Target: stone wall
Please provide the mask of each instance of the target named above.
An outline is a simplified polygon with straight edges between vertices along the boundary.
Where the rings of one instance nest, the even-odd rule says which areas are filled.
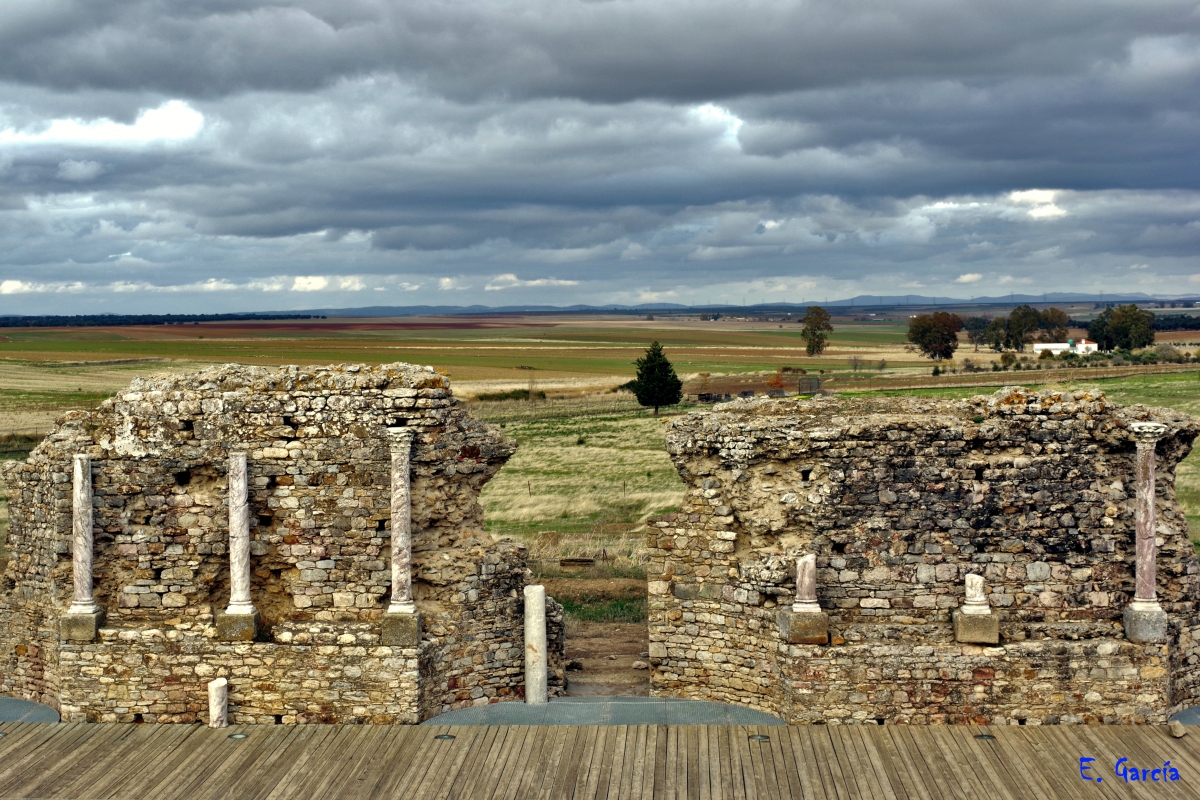
[[[452,396],[446,379],[427,367],[393,364],[269,369],[231,365],[190,375],[140,379],[95,411],[68,413],[25,463],[9,463],[3,472],[10,498],[9,564],[0,579],[0,693],[55,705],[67,720],[194,722],[207,716],[206,682],[221,675],[230,679],[231,723],[416,722],[455,707],[523,697],[523,590],[527,573],[524,547],[494,540],[484,530],[479,491],[516,449],[498,429],[470,418]],[[385,646],[381,638],[381,617],[390,599],[390,459],[387,428],[414,429],[411,476],[414,596],[425,628],[418,647]],[[72,599],[71,526],[72,456],[90,454],[93,473],[96,600],[108,612],[106,625],[94,642],[60,642],[58,623]],[[264,623],[257,641],[219,642],[213,615],[230,600],[226,466],[234,451],[247,452],[251,533],[251,595]],[[552,693],[563,686],[561,607],[550,599]]]
[[[1174,466],[1187,455],[1200,428],[1191,417],[1162,409],[1113,406],[1101,392],[1068,394],[1007,389],[990,396],[943,402],[912,399],[739,401],[671,422],[667,447],[689,491],[683,509],[658,521],[650,537],[650,640],[653,694],[737,702],[778,714],[792,722],[966,722],[1026,724],[1077,722],[1163,722],[1174,710],[1200,701],[1200,618],[1197,614],[1200,568],[1174,493]],[[1157,592],[1170,621],[1167,642],[1145,644],[1126,640],[1120,615],[1134,593],[1134,441],[1128,423],[1153,419],[1169,427],[1157,446]],[[829,620],[829,644],[790,644],[781,633],[782,616],[793,603],[797,555],[816,553],[819,603]],[[962,604],[967,573],[983,575],[992,613],[1000,616],[998,645],[957,642],[950,615]]]

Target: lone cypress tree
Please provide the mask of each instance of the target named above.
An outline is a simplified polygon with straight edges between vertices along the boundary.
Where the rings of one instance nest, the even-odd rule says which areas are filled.
[[[636,360],[637,373],[633,388],[639,403],[643,406],[653,406],[656,416],[661,406],[678,404],[682,398],[682,384],[669,360],[665,357],[662,346],[655,340],[647,350],[645,356]]]

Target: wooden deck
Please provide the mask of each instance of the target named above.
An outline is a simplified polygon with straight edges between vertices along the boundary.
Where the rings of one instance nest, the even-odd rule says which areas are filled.
[[[1200,728],[1178,741],[1160,727],[1021,727],[1015,728],[870,726],[750,727],[655,726],[547,727],[254,726],[221,730],[179,725],[112,725],[5,723],[0,733],[0,798],[105,798],[270,800],[336,798],[487,798],[677,798],[690,800],[815,798],[833,800],[929,798],[951,800],[1053,800],[1059,798],[1130,798],[1200,797]],[[1114,775],[1113,766],[1121,756],[1140,768],[1160,768],[1168,758],[1182,777],[1178,782],[1127,783]],[[1078,771],[1080,756],[1095,757],[1091,774],[1104,782],[1085,782]]]

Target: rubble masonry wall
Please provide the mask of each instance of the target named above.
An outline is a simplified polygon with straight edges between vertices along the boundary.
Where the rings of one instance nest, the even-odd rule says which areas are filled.
[[[737,401],[675,420],[668,426],[667,447],[689,491],[682,510],[658,521],[648,540],[652,694],[735,702],[776,713],[793,722],[1052,724],[1078,722],[1164,722],[1172,712],[1200,700],[1198,562],[1174,493],[1174,470],[1200,431],[1194,418],[1166,410],[1112,405],[1101,392],[1005,391],[961,401],[817,398],[811,401]],[[1169,426],[1157,449],[1157,592],[1169,619],[1169,642],[1137,645],[1124,638],[1120,613],[1134,594],[1134,420],[1155,420]],[[796,556],[817,553],[819,602],[830,618],[830,645],[792,645],[780,638],[778,615],[793,600]],[[951,629],[951,612],[962,604],[966,573],[984,575],[992,611],[1001,614],[999,646],[960,644]]]
[[[494,540],[484,530],[479,491],[516,449],[496,428],[470,418],[451,395],[447,380],[428,367],[392,364],[268,369],[230,365],[193,374],[140,379],[95,411],[68,413],[26,462],[6,464],[3,476],[10,494],[9,564],[0,579],[0,693],[53,705],[67,721],[193,722],[207,717],[206,682],[222,675],[230,681],[230,721],[235,724],[329,722],[413,723],[453,708],[523,696],[523,589],[527,573],[524,547]],[[414,591],[424,630],[419,648],[382,646],[380,618],[390,599],[390,457],[386,428],[415,428],[411,474]],[[225,468],[234,450],[248,453],[253,602],[261,612],[265,633],[253,642],[218,641],[213,614],[229,601],[228,525]],[[71,460],[74,453],[88,453],[93,463],[96,598],[108,618],[95,643],[59,642],[58,621],[71,603]],[[551,692],[563,686],[563,620],[561,606],[549,599]]]

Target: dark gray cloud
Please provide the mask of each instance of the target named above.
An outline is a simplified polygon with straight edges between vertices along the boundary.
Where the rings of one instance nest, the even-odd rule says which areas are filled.
[[[464,2],[431,4],[352,0],[301,3],[9,1],[0,15],[0,311],[140,307],[270,308],[424,302],[592,302],[668,298],[697,303],[743,293],[790,300],[848,293],[936,289],[966,295],[1017,288],[1200,292],[1200,15],[1194,2],[744,2]]]

